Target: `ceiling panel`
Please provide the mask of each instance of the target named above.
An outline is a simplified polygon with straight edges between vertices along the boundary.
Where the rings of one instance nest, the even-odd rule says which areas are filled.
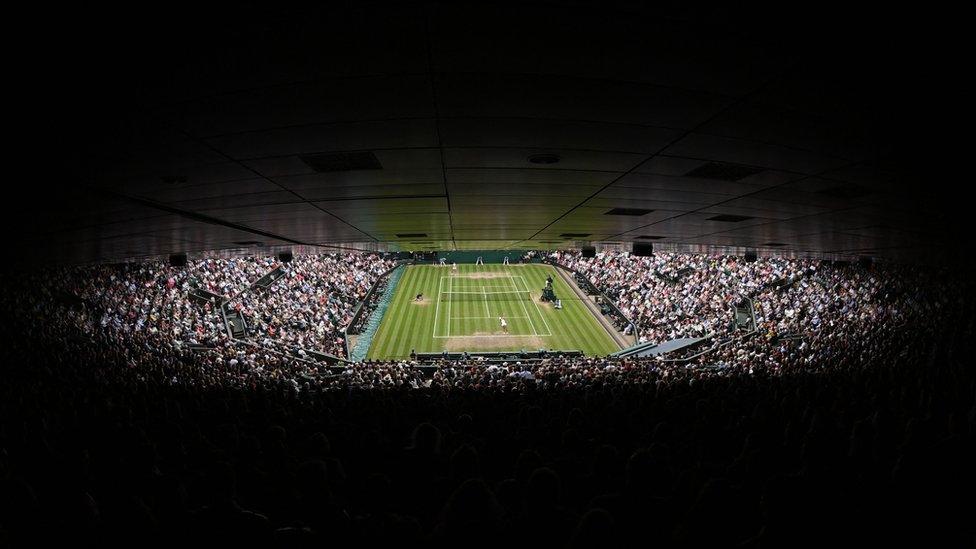
[[[448,209],[447,199],[443,197],[432,197],[404,198],[399,197],[395,198],[373,198],[358,200],[321,201],[314,204],[334,212],[370,212],[383,215],[409,212],[424,213],[446,213]]]
[[[701,250],[743,250],[780,242],[779,253],[863,254],[902,259],[920,248],[957,249],[970,240],[968,203],[953,185],[967,177],[964,170],[945,176],[935,170],[960,164],[945,132],[922,131],[946,98],[924,96],[925,78],[904,80],[903,57],[843,46],[829,25],[802,36],[792,24],[752,18],[747,9],[699,10],[693,7],[591,2],[475,3],[331,7],[328,21],[275,7],[221,11],[217,21],[178,16],[178,32],[147,33],[151,20],[137,27],[77,25],[86,35],[63,54],[74,61],[36,85],[35,134],[22,140],[38,151],[37,160],[16,160],[31,167],[31,176],[9,182],[26,197],[8,200],[12,212],[3,218],[4,230],[33,257],[62,252],[66,261],[99,261],[188,250],[199,252],[242,249],[240,242],[261,242],[273,247],[328,244],[371,249],[572,246],[664,235],[663,243],[688,243]],[[314,153],[372,153],[379,168],[334,163],[328,171],[316,171],[301,158]],[[651,210],[643,215],[607,216],[613,207]],[[739,222],[708,220],[718,215],[747,217]],[[89,36],[100,36],[110,49],[95,48]],[[398,233],[426,233],[424,238],[400,239]]]
[[[598,151],[559,149],[516,148],[444,148],[445,164],[447,168],[488,168],[549,169],[593,171],[626,172],[646,159],[646,155],[637,153],[626,153],[607,151]],[[554,155],[558,157],[558,163],[554,165],[535,164],[529,161],[529,158],[537,155]]]
[[[188,211],[194,211],[235,208],[247,206],[278,205],[277,204],[295,203],[300,200],[292,193],[287,191],[274,191],[270,192],[260,192],[241,194],[231,194],[199,199],[176,201],[169,203],[173,206]]]
[[[447,173],[448,183],[453,184],[478,184],[483,186],[490,192],[494,184],[506,184],[517,183],[525,185],[553,185],[567,189],[567,193],[575,193],[574,187],[587,186],[602,186],[611,182],[619,176],[613,173],[603,172],[565,170],[521,169],[448,169]]]
[[[467,117],[571,119],[684,129],[694,127],[730,103],[731,99],[723,96],[635,82],[606,81],[584,78],[517,74],[464,74],[440,75],[436,81],[440,115],[446,117]]]
[[[693,134],[684,138],[664,151],[668,155],[691,157],[707,160],[714,160],[781,170],[804,174],[815,174],[839,168],[851,164],[849,160],[780,145],[709,135]]]
[[[525,196],[538,196],[553,197],[554,201],[561,198],[574,197],[582,199],[603,188],[598,185],[578,185],[566,186],[555,183],[551,184],[528,184],[515,182],[507,183],[494,183],[480,187],[468,182],[466,183],[452,183],[448,186],[451,196],[463,197],[496,196],[520,197]]]
[[[402,170],[398,171],[378,170],[359,170],[346,172],[328,173],[319,173],[300,175],[275,177],[274,181],[286,188],[301,193],[318,190],[329,189],[330,191],[335,189],[377,186],[396,186],[406,189],[414,185],[443,184],[443,170],[438,168],[426,170]]]
[[[650,154],[656,152],[680,134],[677,130],[650,127],[570,120],[515,119],[507,118],[476,119],[455,118],[440,121],[440,136],[445,147],[480,147],[495,146],[511,148],[554,148]]]
[[[259,193],[267,193],[282,192],[281,187],[263,178],[252,177],[248,179],[190,185],[158,185],[157,187],[139,192],[129,192],[135,196],[139,196],[162,202],[182,202],[210,198],[232,198],[237,195],[245,195]]]
[[[647,207],[654,204],[658,209],[668,203],[680,204],[680,209],[692,209],[709,206],[728,199],[735,195],[710,193],[681,190],[653,189],[613,185],[599,193],[594,199],[610,201],[614,207],[625,207],[634,200],[643,203],[638,207]]]
[[[379,121],[358,121],[272,129],[214,137],[206,140],[209,145],[236,159],[250,159],[271,156],[283,156],[325,151],[367,150],[379,148],[434,147],[437,143],[434,119],[403,119]]]
[[[314,186],[304,187],[296,190],[305,200],[316,201],[331,199],[357,199],[395,197],[411,198],[421,196],[444,196],[444,186],[442,182],[423,184],[409,184],[345,186]]]
[[[747,103],[733,107],[700,128],[699,132],[760,142],[773,143],[799,150],[808,151],[846,159],[861,158],[870,153],[868,144],[861,135],[853,134],[846,130],[843,124],[832,124],[831,119],[795,108],[788,109],[772,108],[755,103]]]
[[[558,229],[562,232],[575,232],[578,227],[586,227],[588,231],[606,232],[612,234],[627,232],[635,228],[651,224],[672,216],[677,212],[665,210],[655,210],[644,215],[634,216],[606,215],[607,208],[585,207],[580,207],[554,223],[550,229]]]
[[[655,9],[659,18],[634,13],[635,3],[623,10],[595,13],[593,7],[584,3],[555,6],[544,4],[441,5],[432,21],[432,53],[434,70],[441,72],[472,72],[565,75],[608,80],[637,81],[669,87],[736,96],[754,90],[790,57],[781,49],[764,47],[759,43],[734,39],[710,26],[701,26],[690,20],[687,13],[665,15],[668,10]]]
[[[401,172],[414,172],[435,169],[439,170],[441,166],[440,151],[435,148],[380,149],[374,148],[372,151],[387,177],[394,178]],[[297,155],[286,155],[243,160],[242,164],[255,170],[263,176],[277,179],[282,176],[293,176],[315,174],[316,172]],[[317,174],[319,175],[340,177],[353,172],[334,172],[330,174]],[[309,152],[328,152],[326,151],[305,151]]]
[[[774,219],[788,219],[799,216],[826,212],[826,208],[801,203],[772,201],[748,197],[739,198],[714,206],[704,209],[703,213],[740,215],[745,216],[759,216]]]
[[[321,81],[254,89],[182,104],[174,113],[178,124],[193,135],[208,137],[269,129],[364,120],[380,120],[406,118],[430,118],[434,116],[430,99],[429,79],[424,74],[410,75],[386,75],[332,78]]]

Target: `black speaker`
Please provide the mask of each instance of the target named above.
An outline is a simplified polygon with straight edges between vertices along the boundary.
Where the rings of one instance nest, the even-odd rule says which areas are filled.
[[[279,261],[283,263],[288,263],[292,261],[293,255],[291,251],[285,251],[283,252],[279,252],[278,257]]]
[[[170,266],[179,267],[185,267],[187,264],[187,256],[184,252],[184,254],[171,254],[169,257],[169,262]]]
[[[865,256],[861,256],[858,260],[859,266],[864,269],[871,269],[873,261],[871,257]]]
[[[653,244],[646,242],[633,242],[632,255],[637,256],[644,257],[653,255]]]
[[[596,253],[595,247],[591,246],[586,246],[581,248],[582,257],[587,258],[591,258],[595,257]]]
[[[757,260],[757,253],[754,251],[747,251],[745,254],[745,261],[748,262],[756,262]]]

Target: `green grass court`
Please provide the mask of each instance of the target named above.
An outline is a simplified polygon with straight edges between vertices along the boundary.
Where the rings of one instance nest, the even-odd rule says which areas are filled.
[[[508,351],[545,349],[582,351],[588,355],[603,356],[620,349],[587,307],[551,266],[534,264],[509,266],[490,264],[486,265],[459,265],[456,274],[449,266],[415,265],[407,266],[367,355],[369,359],[407,358],[411,352],[468,351]],[[555,292],[562,301],[563,308],[557,310],[551,304],[540,302],[541,290],[551,274]],[[499,316],[507,321],[507,332],[502,328]],[[414,299],[419,292],[424,296],[421,302]]]

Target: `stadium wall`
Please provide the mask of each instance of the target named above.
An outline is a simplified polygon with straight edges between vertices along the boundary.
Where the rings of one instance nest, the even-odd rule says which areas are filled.
[[[354,331],[361,316],[365,305],[370,299],[385,278],[398,268],[404,264],[399,262],[397,265],[381,274],[370,288],[366,295],[356,307],[353,317],[347,326],[345,333],[354,335],[359,333],[358,331]],[[348,353],[348,347],[347,350],[347,357]]]
[[[358,362],[364,360],[372,343],[373,338],[381,323],[387,309],[396,291],[400,279],[404,273],[403,263],[395,267],[380,277],[371,289],[369,295],[373,292],[384,276],[388,276],[389,280],[383,293],[369,319],[364,330],[359,334],[355,345],[352,349],[348,349],[348,334],[346,335],[347,355],[351,361]],[[363,303],[367,302],[364,298]]]
[[[591,284],[593,292],[601,298],[601,303],[605,303],[609,305],[614,314],[618,316],[633,327],[633,335],[636,341],[640,341],[640,336],[637,324],[631,321],[617,306],[614,300],[610,299],[601,291]],[[545,262],[574,275],[578,275],[584,279],[586,279],[585,275],[576,270],[555,261],[547,260]]]
[[[521,262],[521,259],[525,252],[521,250],[458,250],[456,251],[443,251],[435,252],[436,259],[444,258],[448,263],[469,264],[474,264],[480,256],[484,263],[503,263],[505,257],[508,257],[510,263],[515,264]],[[538,262],[537,259],[531,262]],[[418,263],[426,263],[422,261]]]

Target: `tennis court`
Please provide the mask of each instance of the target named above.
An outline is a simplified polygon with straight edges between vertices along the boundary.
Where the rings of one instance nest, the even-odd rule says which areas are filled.
[[[398,285],[392,301],[374,338],[367,357],[372,359],[407,358],[411,352],[468,351],[502,351],[528,349],[580,350],[589,355],[605,355],[620,349],[596,318],[552,267],[547,265],[482,265],[460,264],[456,272],[449,266],[417,265],[408,266]],[[558,309],[540,299],[543,287],[550,276],[557,296],[562,299],[563,309]],[[503,330],[499,318],[505,318],[508,330]]]
[[[439,338],[474,336],[480,337],[493,336],[503,337],[520,336],[552,336],[551,331],[539,305],[532,296],[524,277],[500,273],[494,274],[474,273],[440,276],[432,337]],[[507,323],[507,331],[501,327],[501,318]]]

